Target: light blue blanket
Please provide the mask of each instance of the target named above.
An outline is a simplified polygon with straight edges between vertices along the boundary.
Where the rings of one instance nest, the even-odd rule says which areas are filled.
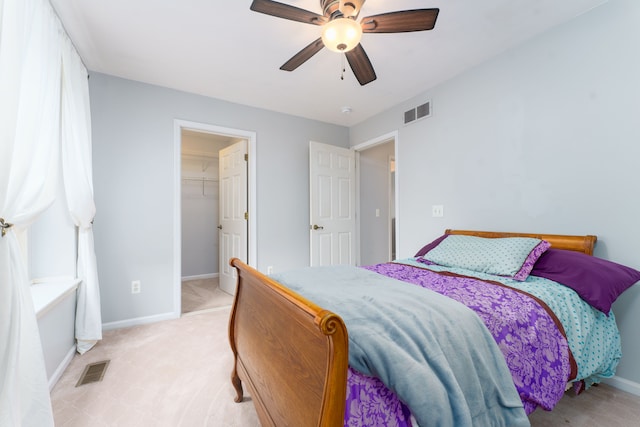
[[[478,316],[464,305],[434,292],[359,268],[346,266],[308,268],[272,275],[274,279],[319,305],[340,315],[346,324],[349,337],[349,365],[365,375],[376,376],[408,406],[420,426],[526,426],[530,425],[503,356],[493,338]]]

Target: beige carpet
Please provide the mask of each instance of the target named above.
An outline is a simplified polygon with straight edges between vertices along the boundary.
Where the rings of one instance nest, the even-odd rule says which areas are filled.
[[[196,313],[174,320],[113,331],[105,331],[103,340],[93,349],[84,355],[77,355],[51,393],[56,427],[140,426],[195,427],[259,427],[252,401],[248,401],[238,404],[233,401],[235,392],[230,382],[230,373],[232,369],[232,354],[228,344],[227,331],[229,308]],[[605,385],[592,388],[578,397],[568,392],[553,412],[537,411],[530,417],[533,427],[579,426],[584,427],[625,427],[638,425],[640,418],[640,398]],[[85,365],[107,359],[111,361],[102,381],[75,387]]]
[[[182,313],[188,313],[220,307],[229,306],[233,303],[233,296],[225,292],[219,288],[219,278],[214,278],[187,280],[182,280],[181,304],[182,302]]]
[[[232,353],[229,347],[227,326],[230,309],[222,309],[143,326],[105,332],[103,339],[95,348],[83,355],[76,355],[51,393],[56,427],[140,426],[159,426],[176,427],[209,426],[250,427],[259,426],[252,402],[234,403],[235,392],[229,380],[232,367]],[[111,361],[102,381],[75,387],[85,365],[107,359]]]
[[[640,397],[625,392],[605,384],[602,384],[591,388],[577,396],[569,390],[554,409],[550,412],[538,409],[530,416],[531,426],[536,427],[552,427],[565,426],[588,427],[631,427],[640,425]]]

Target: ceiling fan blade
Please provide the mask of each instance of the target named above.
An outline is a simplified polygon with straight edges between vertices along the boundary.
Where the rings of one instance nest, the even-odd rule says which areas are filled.
[[[322,25],[327,22],[327,18],[321,15],[299,8],[285,4],[270,0],[253,0],[250,9],[254,11],[289,20],[311,24],[318,25]]]
[[[429,9],[407,10],[387,13],[366,17],[362,19],[361,24],[364,33],[393,33],[408,32],[430,30],[434,28],[439,11],[440,10],[436,8]]]
[[[353,72],[360,84],[363,86],[377,79],[377,77],[370,61],[361,44],[358,44],[354,49],[345,53],[346,57]]]
[[[366,0],[340,0],[339,10],[342,12],[345,17],[354,17],[354,19],[357,17],[365,1]]]
[[[289,71],[293,71],[321,50],[324,46],[321,38],[319,38],[304,48],[290,59],[284,64],[279,68],[282,70]]]

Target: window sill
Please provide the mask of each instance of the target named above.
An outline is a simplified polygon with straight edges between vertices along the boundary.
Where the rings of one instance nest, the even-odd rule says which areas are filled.
[[[70,294],[76,290],[80,282],[80,279],[65,278],[63,279],[51,279],[46,281],[35,283],[30,286],[31,293],[34,305],[35,312],[38,319],[40,318]]]

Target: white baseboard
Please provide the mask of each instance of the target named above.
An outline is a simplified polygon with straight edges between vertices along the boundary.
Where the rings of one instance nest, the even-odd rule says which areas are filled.
[[[150,316],[131,319],[120,321],[113,322],[103,323],[102,328],[103,331],[113,330],[118,329],[135,326],[153,323],[166,320],[170,320],[175,319],[180,317],[179,313],[177,314],[173,312],[166,313]]]
[[[49,380],[49,391],[52,391],[55,385],[61,377],[68,366],[71,362],[76,352],[76,348],[75,343],[70,349],[54,372]]]
[[[232,306],[231,305],[227,305],[227,306],[214,307],[212,308],[200,310],[192,312],[189,312],[182,314],[182,317],[197,315],[205,313],[215,312],[220,311],[231,310]]]
[[[602,380],[605,383],[621,390],[632,394],[640,397],[640,383],[639,383],[615,376],[612,378]]]
[[[215,278],[219,277],[219,273],[212,273],[208,274],[205,274],[189,276],[185,276],[180,279],[183,281],[194,280],[198,280],[211,278]]]

